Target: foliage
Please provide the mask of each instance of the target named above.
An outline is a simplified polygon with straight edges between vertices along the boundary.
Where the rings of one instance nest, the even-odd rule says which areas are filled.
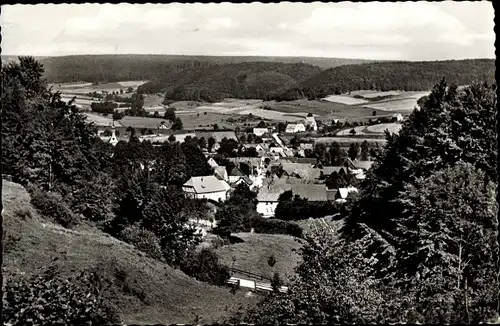
[[[274,292],[278,293],[280,291],[281,285],[282,287],[284,283],[280,276],[278,272],[275,272],[271,280],[271,286]]]
[[[181,264],[181,269],[182,271],[200,281],[215,285],[222,286],[226,285],[226,281],[229,279],[230,275],[228,267],[220,264],[218,257],[214,250],[211,248],[204,248],[199,251],[191,253]]]
[[[303,260],[296,270],[298,277],[289,286],[288,293],[273,293],[262,300],[255,309],[250,311],[244,322],[271,324],[294,323],[321,324],[334,322],[339,323],[368,323],[376,321],[384,299],[379,292],[378,284],[373,278],[369,277],[363,267],[365,265],[362,258],[350,255],[358,250],[351,244],[341,241],[325,230],[319,230],[305,235],[305,245],[300,249]]]
[[[171,129],[174,130],[182,130],[183,126],[183,124],[182,120],[178,117],[176,117],[174,123],[172,125]]]
[[[475,81],[480,80],[494,83],[494,61],[489,59],[479,59],[475,60],[461,60],[426,62],[382,62],[359,65],[346,65],[325,70],[306,80],[278,94],[274,94],[271,99],[288,101],[303,98],[319,98],[334,94],[339,94],[350,91],[371,89],[383,91],[391,90],[422,91],[431,89],[436,81],[444,77],[451,82],[460,85],[468,85]]]
[[[326,202],[315,202],[309,201],[305,198],[301,198],[297,195],[289,199],[288,196],[280,199],[275,211],[275,218],[286,221],[293,220],[298,220],[312,218],[317,218],[333,214],[338,212],[338,205],[334,202],[324,201]]]
[[[31,197],[31,202],[36,209],[45,217],[67,228],[73,227],[79,223],[79,219],[64,203],[60,194],[52,192],[46,192],[37,189],[32,192]]]
[[[138,249],[144,252],[154,259],[162,260],[162,251],[158,237],[152,232],[148,230],[135,225],[131,225],[124,228],[120,233],[119,238],[128,243],[134,245]]]
[[[41,275],[27,279],[9,279],[6,286],[3,316],[5,322],[15,325],[30,325],[79,324],[98,324],[121,323],[115,310],[105,304],[101,295],[102,284],[96,274],[88,271],[83,272],[68,279],[63,279],[55,272],[49,269]]]
[[[300,238],[302,235],[303,229],[297,224],[292,222],[276,219],[272,219],[260,217],[253,217],[250,221],[250,225],[256,233],[269,234],[282,234],[289,235]]]

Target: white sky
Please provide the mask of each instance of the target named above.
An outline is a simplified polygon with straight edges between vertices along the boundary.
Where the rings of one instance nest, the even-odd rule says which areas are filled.
[[[144,5],[126,4],[2,5],[0,21],[2,28],[2,54],[44,56],[78,54],[168,54],[223,55],[300,56],[408,60],[429,60],[475,58],[494,58],[494,11],[491,2],[445,2],[354,3],[350,2],[332,3],[294,3],[264,4],[260,3],[244,4],[150,4]]]

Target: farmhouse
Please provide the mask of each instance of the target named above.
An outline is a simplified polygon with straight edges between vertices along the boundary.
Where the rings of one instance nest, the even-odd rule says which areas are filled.
[[[325,185],[307,184],[282,184],[280,185],[271,185],[260,189],[257,198],[258,202],[257,207],[257,212],[261,214],[265,217],[270,217],[274,216],[276,208],[278,205],[278,199],[280,195],[287,191],[292,191],[293,196],[297,195],[310,201],[328,201],[329,199]]]
[[[285,133],[292,133],[305,132],[306,130],[305,125],[301,123],[296,123],[298,124],[288,124],[286,127]]]
[[[392,120],[398,122],[400,122],[404,120],[403,116],[399,113],[395,114],[392,115]]]
[[[270,131],[266,128],[253,128],[253,134],[260,137],[269,132]]]
[[[259,155],[263,155],[265,152],[267,148],[267,146],[266,144],[248,143],[249,144],[244,144],[243,143],[242,148],[247,149],[251,148],[255,148],[257,152]]]
[[[191,198],[202,199],[210,199],[216,201],[225,201],[227,198],[228,187],[226,186],[224,182],[218,179],[214,176],[202,176],[200,177],[192,177],[184,184],[183,184],[182,188],[187,197]]]

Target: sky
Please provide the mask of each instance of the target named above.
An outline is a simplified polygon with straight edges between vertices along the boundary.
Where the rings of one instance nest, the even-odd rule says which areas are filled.
[[[249,4],[124,4],[74,4],[2,5],[0,24],[2,28],[2,55],[52,56],[82,54],[162,54],[248,56],[296,56],[390,60],[434,60],[476,58],[494,58],[494,11],[491,2],[384,2],[362,3],[345,2],[333,3],[297,3],[283,2],[276,4],[253,3]]]

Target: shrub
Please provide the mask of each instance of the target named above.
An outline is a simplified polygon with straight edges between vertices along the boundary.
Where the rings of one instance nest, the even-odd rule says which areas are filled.
[[[134,245],[138,249],[142,251],[151,257],[155,259],[162,260],[162,252],[159,240],[154,233],[150,231],[134,225],[125,228],[120,234],[120,239],[128,243]]]
[[[50,270],[41,275],[26,279],[11,279],[7,282],[3,316],[4,322],[16,325],[24,325],[85,324],[116,324],[121,322],[115,309],[105,304],[100,294],[101,284],[96,274],[85,271],[70,279],[63,279]]]
[[[181,264],[181,269],[182,271],[200,281],[215,285],[221,286],[225,285],[230,276],[228,267],[219,263],[218,257],[214,250],[210,248],[204,248],[197,252],[193,252],[188,256],[184,260]]]
[[[273,234],[285,234],[297,237],[302,237],[303,230],[298,224],[291,222],[275,219],[268,219],[260,217],[257,217],[252,220],[252,226],[256,233]]]
[[[34,207],[37,208],[41,215],[67,228],[71,228],[79,223],[79,219],[77,215],[73,214],[72,212],[64,202],[60,194],[52,192],[46,192],[39,190],[35,190],[31,195],[31,202]]]

